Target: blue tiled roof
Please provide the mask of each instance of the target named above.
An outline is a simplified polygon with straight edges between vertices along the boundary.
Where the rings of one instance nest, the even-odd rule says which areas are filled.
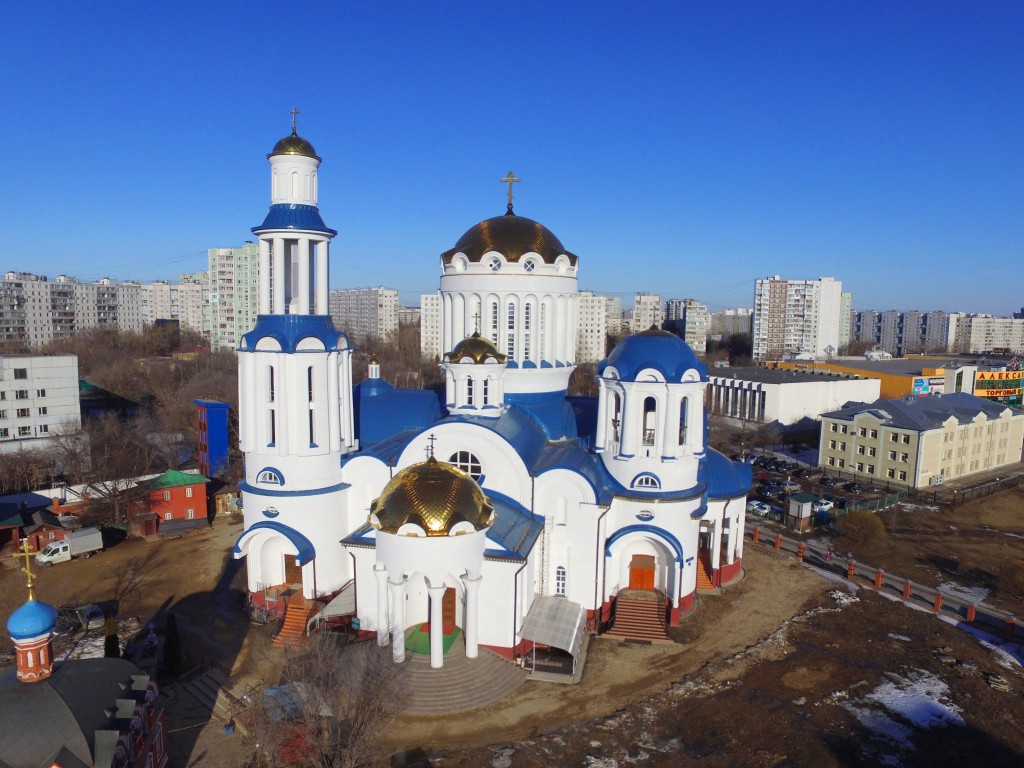
[[[21,606],[12,613],[7,622],[7,629],[13,640],[23,640],[39,636],[53,631],[57,618],[57,611],[51,606],[45,603],[31,600]]]
[[[263,223],[251,230],[254,234],[270,230],[292,230],[318,232],[325,233],[333,236],[337,234],[335,230],[328,228],[324,222],[316,206],[297,204],[276,204],[271,206]]]
[[[318,338],[327,350],[347,347],[347,336],[335,328],[330,315],[259,315],[254,329],[243,335],[244,347],[240,347],[239,351],[254,351],[259,340],[266,337],[275,338],[284,352],[295,352],[299,342],[306,338]],[[340,344],[341,340],[345,340],[345,344]]]
[[[506,393],[505,400],[508,405],[516,407],[527,413],[541,428],[549,440],[557,440],[577,437],[576,417],[563,389],[551,392],[541,393]]]
[[[606,360],[599,364],[599,373],[609,366],[615,367],[621,381],[635,381],[638,374],[645,369],[652,369],[661,373],[667,381],[679,382],[687,370],[694,369],[699,373],[701,381],[708,381],[707,369],[698,359],[690,347],[679,337],[666,331],[651,329],[627,337],[618,343]]]
[[[487,533],[488,538],[503,547],[505,552],[488,549],[487,554],[499,556],[510,556],[519,559],[525,559],[533,547],[543,528],[543,519],[530,514],[528,510],[509,497],[491,490],[483,489],[495,509],[495,518]]]
[[[752,466],[744,462],[735,462],[714,449],[709,449],[704,460],[706,471],[705,475],[708,488],[708,497],[714,499],[725,499],[734,498],[745,495],[750,489],[752,481]]]
[[[542,428],[524,411],[514,407],[506,409],[498,418],[492,418],[458,415],[450,416],[443,421],[448,422],[461,422],[470,423],[493,431],[506,440],[516,451],[523,460],[527,467],[532,467],[548,440]]]
[[[441,417],[440,393],[434,390],[399,390],[380,379],[365,381],[353,388],[353,402],[356,433],[362,445],[371,446],[386,440],[397,434],[413,430],[422,430],[437,422]]]
[[[610,504],[615,492],[610,476],[605,472],[600,458],[583,449],[574,441],[567,442],[547,445],[533,466],[533,476],[539,476],[552,469],[566,469],[577,473],[586,478],[594,490],[597,504]]]
[[[592,438],[596,433],[598,405],[598,397],[587,397],[576,396],[567,398],[573,411],[576,420],[577,436]]]

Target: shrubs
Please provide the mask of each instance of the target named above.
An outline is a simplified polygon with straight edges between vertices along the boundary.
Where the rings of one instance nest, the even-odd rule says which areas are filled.
[[[854,510],[838,520],[838,528],[841,536],[852,543],[863,544],[873,544],[882,542],[887,535],[885,524],[875,513],[864,510]]]

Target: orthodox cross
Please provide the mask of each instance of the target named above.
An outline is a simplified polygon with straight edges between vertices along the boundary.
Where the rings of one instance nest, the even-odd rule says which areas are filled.
[[[33,584],[36,577],[31,571],[30,564],[30,556],[36,553],[30,549],[29,539],[25,538],[21,540],[21,546],[17,551],[15,557],[24,559],[25,565],[20,569],[27,576],[28,597],[29,601],[34,600],[33,591]]]
[[[513,206],[513,183],[520,182],[520,178],[514,176],[512,171],[510,170],[505,178],[502,178],[500,181],[508,184],[508,191],[507,195],[508,203],[508,210],[511,211]]]
[[[434,458],[434,446],[436,439],[435,435],[431,434],[428,438],[429,445],[427,448],[428,458]]]
[[[292,116],[292,123],[293,133],[297,133],[297,123],[296,119],[298,112],[297,108],[293,107],[290,113]]]
[[[473,316],[474,321],[475,325],[475,332],[479,335],[480,329],[480,313],[476,312]]]

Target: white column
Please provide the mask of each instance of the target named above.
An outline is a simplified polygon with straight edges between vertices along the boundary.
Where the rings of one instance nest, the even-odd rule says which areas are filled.
[[[711,565],[713,570],[719,569],[720,565],[721,535],[721,524],[717,522],[712,524],[710,532]]]
[[[406,660],[405,643],[405,581],[397,582],[389,580],[388,585],[390,590],[392,606],[392,635],[393,661],[400,664]]]
[[[300,238],[298,242],[298,290],[296,291],[298,300],[298,315],[310,315],[310,263],[311,259],[310,242],[309,238]]]
[[[733,535],[734,553],[734,558],[742,558],[745,522],[745,515],[742,509],[736,515],[736,523]],[[742,504],[744,500],[740,499],[738,503]]]
[[[285,247],[283,238],[275,237],[273,241],[273,313],[280,315],[286,314],[285,299]]]
[[[464,627],[467,658],[476,658],[478,654],[478,623],[479,619],[478,598],[478,593],[481,580],[481,576],[471,576],[467,575],[463,578],[466,594],[466,603],[464,619]]]
[[[436,587],[428,587],[430,606],[430,663],[432,668],[443,668],[443,598],[447,587],[443,585]]]
[[[341,449],[340,407],[331,407],[332,403],[341,403],[340,393],[339,372],[338,368],[340,356],[337,352],[331,352],[328,359],[328,393],[325,406],[329,413],[329,440],[328,445],[330,451],[337,451]]]
[[[662,421],[662,459],[675,459],[677,455],[679,436],[680,402],[680,397],[671,391],[671,387],[666,385],[667,392],[663,401],[664,407],[664,415]]]
[[[271,294],[270,269],[270,241],[264,238],[260,238],[259,245],[258,277],[259,281],[259,294],[258,313],[262,315],[270,313]]]
[[[382,647],[388,645],[389,639],[388,604],[388,571],[382,563],[375,563],[373,569],[377,584],[377,644]]]
[[[643,431],[642,414],[634,401],[638,398],[638,393],[632,393],[632,397],[628,393],[623,396],[623,404],[621,412],[620,445],[620,455],[632,456],[636,454],[638,433]]]
[[[598,379],[599,389],[598,412],[596,422],[596,431],[593,448],[597,452],[603,452],[605,448],[605,444],[607,431],[608,409],[607,401],[610,395],[603,379]]]
[[[328,270],[329,244],[327,240],[316,242],[316,315],[329,315],[329,275]]]

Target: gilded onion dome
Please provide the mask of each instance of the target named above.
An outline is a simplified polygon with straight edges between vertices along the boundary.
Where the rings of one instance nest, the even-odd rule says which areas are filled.
[[[369,519],[372,526],[381,531],[395,534],[406,523],[418,525],[428,537],[450,535],[457,523],[468,522],[476,532],[487,527],[493,522],[494,510],[477,483],[468,474],[451,464],[439,462],[433,456],[426,461],[410,466],[395,475],[371,506]]]
[[[316,153],[311,143],[298,135],[294,127],[292,133],[278,141],[270,154],[268,154],[268,158],[280,155],[298,155],[313,158],[320,162],[321,158]]]
[[[574,266],[578,257],[567,252],[556,236],[543,225],[528,218],[518,216],[510,211],[504,215],[488,219],[470,228],[458,241],[455,247],[441,254],[444,264],[450,263],[455,254],[462,252],[470,262],[480,262],[485,254],[493,251],[501,254],[507,262],[517,262],[527,253],[537,253],[546,263],[553,264],[560,255],[565,254]]]
[[[492,359],[495,363],[504,364],[507,359],[506,355],[500,353],[491,341],[481,336],[478,331],[471,336],[458,343],[453,350],[445,355],[445,360],[450,363],[461,363],[468,357],[474,364],[483,364]]]

